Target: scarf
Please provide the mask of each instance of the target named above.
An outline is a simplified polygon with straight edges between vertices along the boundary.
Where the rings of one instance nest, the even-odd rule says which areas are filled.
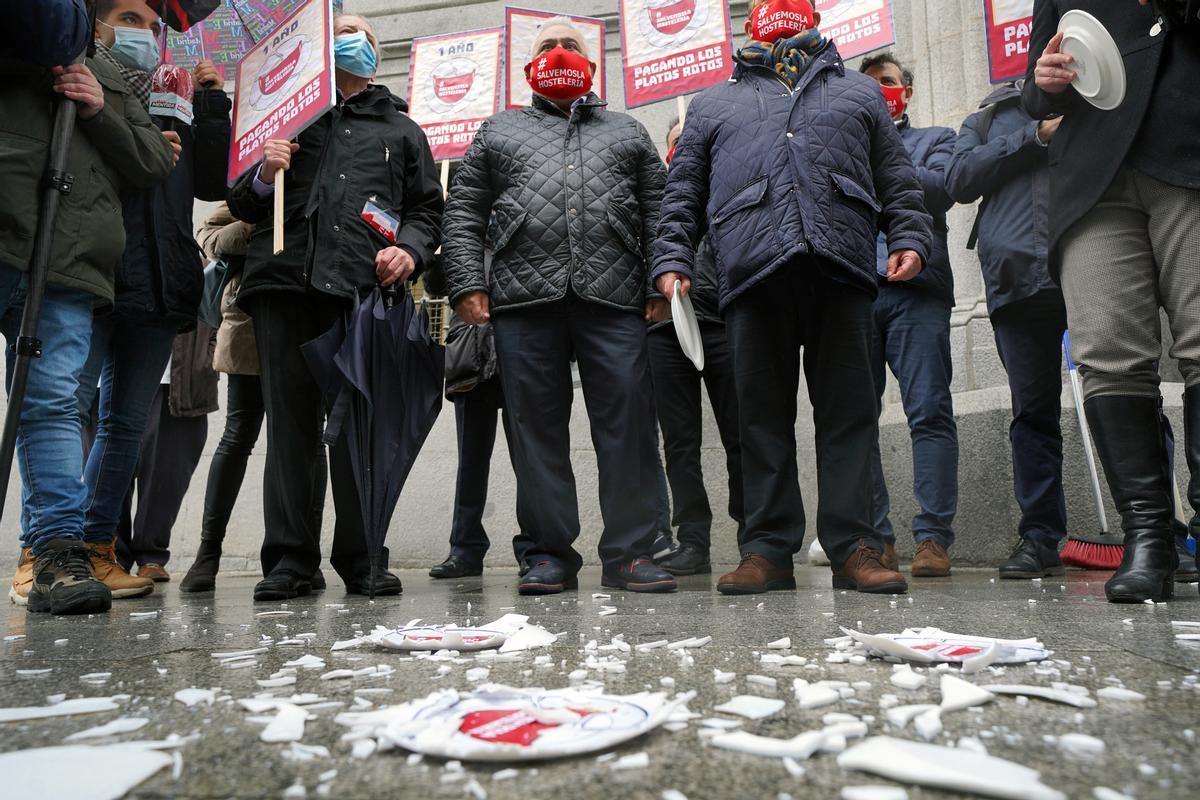
[[[148,73],[128,68],[116,59],[102,42],[96,41],[95,57],[113,66],[122,74],[131,93],[140,101],[143,106],[148,109],[151,89],[152,76]]]
[[[780,39],[773,43],[750,40],[739,52],[739,57],[748,64],[766,67],[773,70],[790,88],[794,89],[809,66],[826,46],[827,41],[816,28],[812,28],[792,38]]]

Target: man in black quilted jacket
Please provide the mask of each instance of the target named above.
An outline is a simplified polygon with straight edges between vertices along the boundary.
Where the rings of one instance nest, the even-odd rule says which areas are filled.
[[[582,559],[572,546],[581,529],[570,453],[569,426],[573,396],[572,357],[577,361],[597,457],[600,502],[604,525],[599,548],[605,586],[636,591],[674,591],[675,580],[649,560],[656,533],[655,426],[643,316],[663,300],[647,300],[647,270],[665,175],[660,158],[644,127],[627,115],[611,112],[590,88],[594,68],[583,36],[567,18],[552,18],[539,28],[525,72],[535,93],[530,107],[498,113],[482,125],[452,184],[443,225],[444,252],[450,300],[461,319],[476,325],[492,319],[503,392],[510,413],[517,480],[530,503],[531,568],[520,582],[521,594],[547,594],[575,588]],[[484,248],[493,253],[490,275],[484,276]]]
[[[740,416],[745,520],[740,567],[717,582],[722,593],[744,594],[795,588],[792,557],[801,547],[806,522],[799,488],[794,427],[802,362],[815,420],[819,539],[834,568],[834,587],[881,593],[905,592],[904,576],[880,563],[884,545],[872,521],[870,450],[878,434],[870,356],[872,302],[879,290],[875,266],[877,232],[887,236],[887,281],[911,280],[930,257],[932,226],[913,167],[875,81],[846,69],[834,45],[818,32],[819,17],[807,0],[759,0],[752,2],[746,44],[738,53],[732,78],[703,92],[693,101],[670,170],[656,243],[653,273],[660,289],[669,295],[678,279],[686,293],[693,278],[696,247],[706,230],[715,256],[720,302],[732,355]]]

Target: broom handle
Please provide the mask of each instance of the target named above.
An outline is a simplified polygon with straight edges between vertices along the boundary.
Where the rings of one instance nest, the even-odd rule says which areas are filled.
[[[1090,432],[1087,422],[1083,402],[1081,384],[1077,368],[1070,356],[1069,337],[1069,332],[1064,335],[1064,351],[1067,360],[1071,387],[1083,445],[1085,451],[1090,481],[1095,500],[1102,533],[1109,533],[1106,511],[1103,500]]]

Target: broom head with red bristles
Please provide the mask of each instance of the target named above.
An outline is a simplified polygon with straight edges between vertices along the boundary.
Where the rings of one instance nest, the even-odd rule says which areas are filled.
[[[1123,535],[1102,533],[1090,536],[1082,536],[1070,535],[1066,544],[1060,554],[1061,561],[1066,565],[1088,570],[1108,571],[1116,569],[1121,563],[1124,553]]]

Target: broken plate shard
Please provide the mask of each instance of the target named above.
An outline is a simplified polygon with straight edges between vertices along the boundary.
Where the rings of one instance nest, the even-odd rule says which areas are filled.
[[[421,626],[415,627],[399,628],[384,632],[377,631],[368,637],[373,643],[391,649],[406,651],[435,651],[442,650],[473,651],[499,648],[507,638],[507,634],[500,631],[477,628],[471,628],[452,626]]]
[[[762,719],[774,715],[783,709],[785,705],[784,700],[747,695],[740,695],[713,709],[718,712],[732,714],[754,720]]]
[[[918,630],[908,629],[899,634],[884,634],[872,635],[842,627],[843,632],[867,648],[870,654],[877,657],[891,656],[918,663],[963,663],[986,655],[988,664],[1019,664],[1044,660],[1050,656],[1050,651],[1036,638],[1012,640],[972,636],[950,633],[931,627]]]
[[[1121,687],[1111,686],[1107,686],[1100,689],[1096,692],[1097,697],[1107,700],[1124,701],[1140,701],[1145,700],[1145,695],[1138,692]]]
[[[215,702],[217,689],[202,689],[193,687],[191,688],[175,691],[174,699],[190,707],[202,703],[211,705]]]
[[[6,722],[103,712],[117,710],[118,706],[112,697],[97,697],[95,698],[78,698],[70,700],[65,700],[53,705],[32,707],[18,707],[0,708],[0,722]]]
[[[642,693],[625,696],[605,695],[602,688],[522,689],[492,684],[464,693],[446,689],[411,702],[364,714],[346,713],[336,717],[338,724],[368,728],[393,744],[410,751],[440,758],[492,762],[541,760],[604,751],[654,730],[666,721],[676,709],[695,695],[681,695],[669,700],[665,693]]]
[[[150,722],[147,718],[133,718],[123,717],[105,724],[80,731],[65,737],[64,741],[69,742],[92,738],[102,738],[137,731]]]
[[[841,800],[908,800],[908,794],[906,790],[900,787],[876,785],[846,786],[841,791]]]
[[[1035,697],[1080,708],[1096,708],[1097,702],[1088,696],[1077,694],[1073,692],[1034,685],[987,684],[981,687],[994,694]]]
[[[117,800],[159,771],[172,765],[173,758],[165,753],[132,744],[103,746],[73,745],[12,751],[0,754],[0,774],[4,778],[5,796],[14,798],[33,797],[68,798],[74,800]]]
[[[901,782],[972,793],[1007,800],[1067,800],[1067,795],[1041,783],[1038,772],[1013,762],[972,751],[909,741],[876,735],[838,755],[837,763],[842,768],[863,771]]]
[[[303,737],[305,724],[307,717],[307,711],[298,706],[286,703],[280,703],[275,717],[260,734],[260,739],[265,742],[273,743],[298,741]]]
[[[805,760],[820,749],[826,740],[827,734],[823,731],[808,731],[790,739],[759,736],[742,731],[718,734],[710,738],[709,742],[712,746],[736,752],[770,758],[788,758],[798,761]]]
[[[941,712],[951,712],[985,704],[994,699],[994,694],[985,688],[980,687],[949,674],[942,674],[940,682],[941,699],[940,708]]]

